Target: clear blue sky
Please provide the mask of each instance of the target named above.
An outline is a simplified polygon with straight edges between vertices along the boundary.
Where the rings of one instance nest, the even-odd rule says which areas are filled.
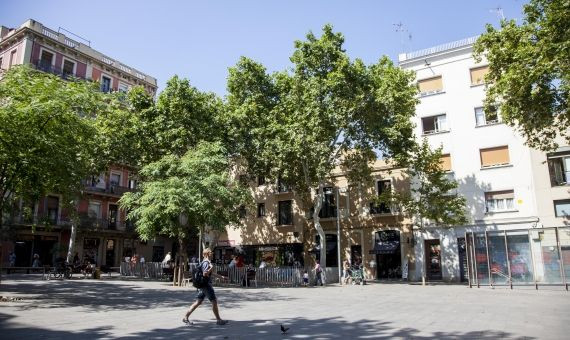
[[[480,34],[486,23],[498,24],[497,14],[492,12],[492,8],[502,7],[506,18],[522,18],[523,0],[431,1],[395,1],[285,0],[279,1],[263,0],[189,1],[99,0],[94,2],[78,1],[66,1],[0,0],[0,25],[15,27],[32,18],[55,30],[62,27],[91,41],[92,47],[107,55],[157,78],[160,92],[170,77],[176,74],[189,79],[193,85],[204,91],[212,91],[224,96],[228,67],[234,65],[240,56],[244,55],[263,63],[269,71],[281,70],[290,66],[289,57],[292,53],[294,40],[303,39],[309,29],[318,34],[324,24],[330,23],[346,37],[345,47],[351,58],[361,58],[367,63],[373,63],[384,54],[396,61],[398,53],[425,48]],[[399,22],[405,24],[404,47],[394,25]],[[407,38],[412,35],[411,43]]]

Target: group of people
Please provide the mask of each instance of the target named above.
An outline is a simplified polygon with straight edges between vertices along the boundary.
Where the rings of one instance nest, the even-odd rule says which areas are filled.
[[[125,262],[133,264],[139,263],[143,264],[145,263],[145,259],[144,256],[139,256],[139,255],[135,253],[133,256],[125,256],[124,261],[125,259]]]

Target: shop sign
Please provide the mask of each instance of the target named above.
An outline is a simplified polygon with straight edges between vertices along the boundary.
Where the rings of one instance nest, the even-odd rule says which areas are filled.
[[[278,249],[278,247],[274,246],[266,246],[264,247],[259,247],[259,251],[277,251]]]
[[[235,246],[235,240],[220,240],[217,242],[217,246],[222,247],[227,246],[231,247]]]

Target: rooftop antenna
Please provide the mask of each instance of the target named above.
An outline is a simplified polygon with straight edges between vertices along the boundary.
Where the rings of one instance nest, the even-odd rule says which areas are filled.
[[[62,31],[70,34],[77,38],[78,38],[83,41],[84,44],[90,47],[91,41],[88,40],[62,27],[59,27],[58,29],[58,33],[61,33]]]
[[[493,8],[489,10],[491,13],[495,13],[500,20],[505,20],[504,12],[503,11],[502,7],[498,6],[495,8]]]
[[[395,31],[400,33],[400,38],[401,48],[402,52],[405,52],[404,41],[404,33],[407,32],[408,32],[403,23],[401,21],[392,25],[395,26]],[[410,38],[411,40],[411,36],[410,34]]]

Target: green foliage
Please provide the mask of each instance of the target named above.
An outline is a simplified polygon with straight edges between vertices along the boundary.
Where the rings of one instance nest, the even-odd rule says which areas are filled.
[[[502,21],[500,30],[487,25],[485,33],[480,37],[475,45],[475,55],[479,60],[485,55],[489,62],[489,72],[485,79],[490,84],[487,90],[487,98],[485,102],[485,110],[489,110],[496,105],[500,107],[500,112],[505,122],[518,128],[530,146],[544,150],[551,150],[557,147],[555,139],[559,134],[570,144],[570,117],[568,97],[570,89],[570,2],[566,0],[531,0],[524,8],[525,16],[522,25],[517,25],[515,20]]]
[[[395,204],[402,208],[404,214],[417,219],[422,228],[424,218],[435,224],[445,226],[461,225],[467,223],[465,202],[465,198],[452,193],[457,187],[457,182],[448,178],[447,173],[441,168],[441,148],[431,150],[427,141],[424,139],[421,145],[417,146],[409,159],[409,165],[406,170],[407,174],[412,181],[411,190],[404,192],[385,193],[379,200],[384,203]]]
[[[65,81],[55,76],[35,71],[26,66],[12,67],[0,82],[0,151],[0,205],[5,206],[7,197],[14,196],[37,199],[49,192],[56,192],[68,197],[72,196],[81,188],[81,180],[91,174],[96,173],[103,167],[103,155],[98,154],[99,133],[97,127],[96,114],[108,111],[108,101],[103,94],[99,92],[95,84],[81,81]],[[70,200],[64,199],[64,204]]]
[[[332,27],[327,24],[320,39],[309,33],[306,40],[294,42],[296,49],[291,58],[293,65],[291,72],[286,71],[268,74],[262,65],[244,57],[230,71],[228,82],[227,115],[225,119],[229,140],[234,152],[242,155],[250,172],[274,178],[280,177],[295,188],[298,193],[305,194],[329,180],[333,169],[342,163],[350,163],[351,179],[356,180],[370,172],[364,171],[376,157],[374,150],[378,150],[386,157],[401,157],[413,145],[411,117],[414,113],[416,88],[412,86],[413,74],[399,69],[385,56],[375,64],[368,66],[358,59],[351,61],[342,46],[344,42],[342,34],[333,32]]]
[[[250,174],[266,176],[273,179],[280,178],[294,189],[305,202],[305,210],[314,205],[313,223],[321,238],[321,262],[326,264],[325,237],[318,217],[321,207],[324,186],[333,181],[332,176],[334,169],[339,166],[347,170],[349,178],[353,183],[370,180],[370,165],[376,158],[375,150],[388,157],[401,161],[406,158],[408,150],[414,145],[411,119],[415,111],[417,89],[412,84],[414,75],[397,67],[385,56],[376,63],[368,66],[358,59],[351,61],[343,48],[344,37],[328,25],[323,28],[322,36],[318,38],[312,33],[307,34],[305,41],[295,41],[295,50],[291,58],[292,70],[268,74],[262,65],[244,57],[239,60],[236,66],[230,68],[226,115],[223,121],[227,129],[227,140],[233,154],[239,154]],[[319,188],[317,196],[311,194],[312,188]]]
[[[127,217],[136,221],[136,228],[142,239],[146,240],[160,234],[170,236],[182,240],[192,233],[192,229],[207,226],[213,229],[223,230],[226,226],[237,223],[239,206],[248,200],[248,191],[230,178],[230,166],[227,156],[227,152],[220,142],[213,143],[199,142],[195,148],[191,148],[181,157],[174,155],[167,155],[158,160],[143,167],[139,174],[142,179],[139,191],[125,194],[120,201],[121,207],[129,212]],[[181,223],[181,216],[187,217],[187,223]]]

